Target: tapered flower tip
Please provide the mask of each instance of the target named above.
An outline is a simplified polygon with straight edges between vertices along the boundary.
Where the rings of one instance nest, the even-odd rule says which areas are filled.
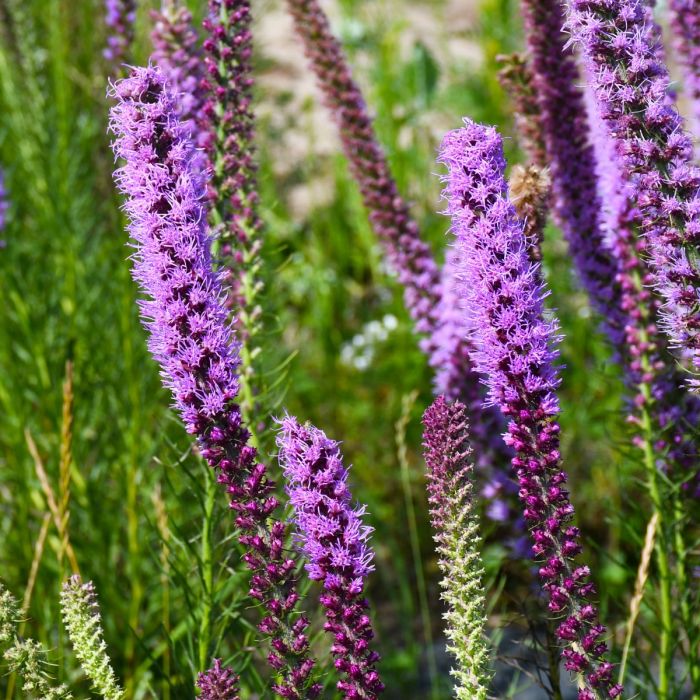
[[[212,667],[205,672],[199,674],[197,680],[197,686],[201,691],[200,697],[204,700],[240,700],[238,689],[238,677],[232,670],[227,667],[223,666],[220,659],[215,659]]]
[[[506,165],[500,136],[494,127],[479,124],[468,118],[464,118],[464,127],[448,132],[443,139],[438,160],[449,168],[449,175],[443,178],[446,185],[443,195],[448,201],[447,213],[451,215],[474,211],[483,212],[494,204],[494,199],[505,192],[503,178],[494,177],[494,173],[502,173]]]
[[[279,460],[284,472],[302,550],[309,561],[307,567],[311,579],[324,580],[327,588],[345,587],[343,581],[348,582],[357,592],[362,589],[364,579],[374,568],[372,564],[373,552],[366,543],[373,529],[361,523],[365,508],[351,505],[352,496],[347,484],[348,471],[343,462],[338,443],[328,438],[323,431],[308,423],[302,425],[293,417],[288,415],[279,422],[281,427],[277,439]]]

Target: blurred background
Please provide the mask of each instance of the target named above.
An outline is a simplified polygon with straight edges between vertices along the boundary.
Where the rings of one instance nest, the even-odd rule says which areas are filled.
[[[137,316],[124,227],[112,181],[113,158],[108,145],[104,12],[100,0],[0,0],[0,157],[10,204],[0,257],[0,577],[29,606],[25,630],[57,653],[56,673],[86,693],[59,626],[58,591],[71,566],[49,505],[49,492],[65,505],[68,535],[82,575],[96,583],[114,665],[131,698],[192,698],[194,676],[213,655],[222,657],[244,675],[244,698],[266,698],[263,656],[246,652],[258,645],[247,587],[225,502],[169,407]],[[314,422],[343,443],[356,498],[367,504],[377,558],[370,589],[387,698],[444,699],[450,697],[449,664],[442,630],[437,568],[426,509],[419,417],[432,398],[431,375],[404,307],[401,289],[389,273],[288,16],[279,0],[253,0],[261,207],[264,220],[264,330],[262,362],[271,414],[291,413]],[[443,132],[460,125],[463,116],[497,125],[503,134],[510,166],[521,161],[507,97],[498,84],[496,55],[522,49],[516,0],[323,0],[371,109],[399,186],[439,259],[443,259],[447,222],[442,216],[435,153]],[[606,621],[620,638],[645,522],[631,470],[636,466],[624,449],[625,419],[618,378],[582,292],[575,286],[560,234],[550,226],[545,245],[545,271],[563,330],[563,454]],[[542,631],[529,629],[522,612],[537,603],[527,564],[512,558],[505,526],[483,519],[485,566],[490,608],[489,629],[499,650],[498,697],[547,698],[531,656]],[[67,364],[72,367],[72,453],[68,482],[60,466],[67,439],[64,417]],[[151,1],[139,3],[136,63],[148,61]],[[0,687],[6,698],[21,697],[12,676],[3,675]],[[275,472],[275,466],[269,420],[262,450]],[[188,3],[200,19],[206,2]],[[325,650],[322,634],[313,643]]]

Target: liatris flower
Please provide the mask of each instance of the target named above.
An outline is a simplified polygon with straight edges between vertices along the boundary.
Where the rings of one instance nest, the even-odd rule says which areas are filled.
[[[258,202],[254,140],[254,117],[252,109],[252,93],[253,81],[251,67],[252,44],[250,4],[248,0],[209,0],[209,13],[203,24],[208,34],[204,44],[206,52],[206,75],[201,84],[207,97],[203,110],[210,132],[207,149],[212,175],[210,186],[211,213],[210,220],[219,243],[217,254],[222,260],[228,287],[229,306],[237,311],[236,327],[242,342],[241,349],[241,404],[245,416],[252,420],[259,387],[254,387],[255,377],[254,359],[257,353],[254,338],[260,330],[261,310],[258,300],[262,291],[260,251],[261,247],[260,233],[262,222],[257,211]]]
[[[301,426],[295,418],[288,416],[283,419],[277,441],[280,462],[285,474],[290,501],[302,550],[307,560],[306,568],[310,578],[322,582],[324,589],[320,599],[325,609],[327,621],[323,628],[335,638],[332,648],[336,668],[346,676],[336,685],[345,697],[353,700],[377,698],[384,687],[375,668],[379,655],[370,649],[373,632],[368,612],[368,602],[363,596],[365,579],[372,570],[373,553],[367,543],[372,528],[362,524],[365,507],[353,507],[347,481],[348,471],[344,466],[338,443],[327,438],[322,431],[308,424]]]
[[[531,61],[527,55],[519,53],[498,56],[497,60],[502,66],[498,73],[499,82],[510,98],[512,104],[516,129],[521,145],[531,162],[536,166],[543,168],[547,165],[547,160],[540,109],[535,92]]]
[[[412,219],[407,203],[401,198],[384,153],[378,142],[362,93],[352,77],[350,68],[340,45],[332,33],[328,21],[317,0],[286,0],[297,32],[302,39],[311,67],[316,75],[327,106],[339,128],[341,140],[352,174],[358,185],[373,227],[384,248],[388,260],[404,290],[405,303],[418,332],[425,335],[420,344],[436,374],[436,391],[452,398],[459,397],[469,408],[472,425],[483,427],[471,437],[481,465],[497,469],[506,461],[502,440],[494,441],[492,426],[500,425],[500,415],[490,407],[483,407],[479,381],[472,368],[467,349],[469,343],[455,317],[451,300],[451,265],[448,261],[441,273],[427,245],[421,238],[417,223]]]
[[[124,692],[119,686],[108,655],[95,588],[91,580],[83,584],[77,574],[64,583],[61,594],[61,607],[64,624],[80,666],[90,680],[95,691],[107,700],[118,700],[124,696]]]
[[[250,595],[268,612],[258,628],[272,639],[271,665],[280,673],[274,691],[283,698],[314,698],[321,689],[311,681],[313,662],[308,658],[307,618],[293,619],[298,598],[294,576],[295,562],[284,552],[285,524],[270,519],[278,504],[264,465],[257,462],[257,451],[248,444],[249,436],[236,403],[238,356],[227,319],[220,279],[212,270],[204,202],[204,183],[193,164],[194,148],[177,116],[177,104],[159,68],[133,68],[130,77],[117,83],[111,92],[118,102],[111,109],[110,128],[117,137],[112,149],[126,162],[114,175],[120,189],[126,196],[125,208],[130,221],[129,229],[135,252],[133,274],[147,298],[140,303],[141,315],[150,334],[149,348],[161,366],[164,384],[171,390],[175,404],[189,433],[197,436],[201,454],[218,473],[218,480],[229,493],[241,544],[248,550],[243,557],[253,574]]]
[[[152,10],[151,15],[154,25],[151,34],[152,43],[154,48],[151,59],[163,72],[171,88],[178,96],[180,122],[189,129],[192,140],[198,148],[204,148],[207,144],[209,134],[202,111],[205,99],[201,84],[204,75],[202,51],[200,47],[198,34],[194,26],[191,12],[184,6],[168,1],[160,11]]]
[[[684,70],[684,92],[688,100],[696,131],[696,137],[700,138],[700,104],[700,8],[696,0],[669,0],[670,23],[673,34],[675,51],[681,62]]]
[[[581,283],[588,293],[593,308],[599,313],[604,330],[617,354],[624,354],[624,329],[629,319],[621,308],[621,289],[616,281],[617,263],[605,245],[601,225],[601,204],[597,189],[594,152],[588,141],[588,130],[583,94],[577,86],[580,82],[574,54],[566,45],[566,38],[560,31],[565,18],[559,0],[521,0],[531,76],[531,84],[537,102],[540,126],[552,183],[552,212],[556,223],[561,227]]]
[[[692,143],[684,132],[682,119],[667,97],[669,82],[668,71],[661,59],[658,27],[650,20],[647,6],[643,0],[572,0],[568,5],[567,25],[575,42],[581,47],[602,118],[608,127],[625,170],[630,174],[639,214],[635,217],[639,232],[646,236],[655,284],[665,301],[661,311],[662,323],[673,345],[690,354],[695,371],[700,373],[700,273],[698,243],[700,231],[700,171],[689,163],[692,153]],[[689,386],[700,390],[700,381],[691,378]]]
[[[427,245],[420,237],[417,224],[411,217],[407,203],[400,196],[383,151],[376,139],[372,123],[360,89],[353,80],[349,66],[340,45],[332,33],[327,18],[316,0],[286,0],[297,30],[303,42],[310,64],[319,82],[327,107],[338,124],[345,154],[348,159],[352,173],[358,184],[373,226],[384,247],[390,264],[404,287],[406,305],[419,333],[431,333],[437,320],[435,316],[441,288],[440,273]]]
[[[510,197],[519,218],[523,221],[525,238],[530,242],[529,251],[533,259],[539,261],[542,257],[541,249],[548,210],[548,199],[551,185],[551,181],[547,170],[534,165],[524,166],[517,165],[512,168],[509,181]]]
[[[567,477],[560,464],[557,386],[560,381],[556,366],[557,323],[544,317],[545,288],[537,265],[530,258],[522,224],[508,200],[502,142],[494,129],[483,127],[465,119],[465,126],[444,136],[439,159],[448,167],[444,195],[448,203],[447,211],[452,217],[452,230],[459,250],[461,293],[472,330],[475,349],[472,356],[477,370],[486,376],[489,398],[510,421],[505,438],[517,453],[512,462],[520,489],[519,494],[534,544],[532,550],[541,565],[539,572],[552,614],[564,620],[557,626],[557,637],[566,647],[562,652],[567,670],[576,674],[579,686],[578,700],[593,700],[621,695],[622,689],[613,682],[613,666],[604,659],[607,649],[596,609],[589,600],[594,590],[588,567],[575,562],[581,550],[578,529],[572,523],[574,510],[565,487]]]
[[[116,67],[123,63],[127,58],[134,39],[134,26],[136,18],[136,0],[105,0],[105,21],[109,34],[107,40],[107,46],[103,52],[106,59]]]
[[[444,397],[439,396],[425,412],[423,441],[425,461],[428,468],[428,488],[431,520],[440,560],[442,596],[448,607],[445,617],[449,642],[448,649],[456,658],[458,667],[451,671],[457,683],[456,696],[459,700],[485,700],[491,676],[488,666],[489,652],[485,636],[485,602],[482,584],[483,572],[480,554],[481,541],[477,511],[473,499],[473,468],[465,406],[459,402],[448,404]]]
[[[208,671],[198,674],[197,687],[201,690],[200,697],[204,700],[240,700],[238,685],[239,677],[230,669],[223,666],[220,659],[215,659],[212,667]]]

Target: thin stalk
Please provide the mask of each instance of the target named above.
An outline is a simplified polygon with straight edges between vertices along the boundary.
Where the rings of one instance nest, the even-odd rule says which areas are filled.
[[[203,519],[202,524],[201,549],[200,553],[202,570],[203,602],[198,639],[198,649],[199,671],[203,672],[207,670],[210,664],[209,653],[211,645],[211,622],[213,607],[213,562],[212,539],[213,514],[216,501],[217,490],[214,476],[210,469],[206,468],[206,488]]]
[[[397,453],[401,471],[402,486],[409,529],[409,535],[419,600],[421,619],[429,671],[432,700],[438,700],[440,696],[438,684],[438,672],[432,633],[431,620],[419,537],[410,479],[406,442],[405,437],[411,409],[415,403],[418,393],[414,391],[403,397],[402,406],[402,414],[396,424]]]
[[[687,550],[681,526],[683,519],[682,507],[677,493],[673,495],[674,518],[674,546],[677,563],[677,569],[676,573],[679,593],[681,617],[688,639],[688,652],[687,656],[688,670],[693,690],[690,700],[700,700],[700,660],[696,646],[693,642],[690,631],[695,629],[692,612],[688,600],[687,595],[690,590],[687,574]]]

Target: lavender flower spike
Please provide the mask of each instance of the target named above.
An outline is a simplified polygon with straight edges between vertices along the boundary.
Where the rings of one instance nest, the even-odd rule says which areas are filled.
[[[105,21],[109,34],[107,40],[107,45],[103,52],[106,59],[112,63],[114,67],[120,66],[128,57],[134,38],[134,26],[136,18],[136,0],[105,0]]]
[[[508,199],[502,143],[496,131],[465,119],[463,128],[447,133],[442,144],[439,160],[449,168],[444,191],[460,262],[461,294],[470,323],[475,350],[472,357],[477,370],[486,376],[489,398],[510,421],[505,438],[517,453],[512,462],[520,489],[519,494],[533,542],[532,551],[540,565],[539,573],[552,615],[562,619],[557,628],[557,637],[566,647],[562,652],[567,670],[575,674],[579,687],[578,700],[599,700],[621,696],[622,688],[613,681],[613,667],[605,658],[607,647],[601,638],[605,630],[598,622],[598,612],[590,600],[594,590],[588,567],[575,561],[581,550],[578,529],[572,523],[574,510],[565,487],[567,476],[560,465],[557,387],[561,381],[554,363],[557,356],[558,328],[555,320],[544,320],[544,299],[547,293],[536,263],[530,257],[522,225]]]
[[[201,84],[204,74],[203,58],[197,31],[194,26],[191,12],[184,6],[174,2],[165,2],[161,11],[151,10],[151,17],[154,23],[151,33],[151,38],[154,49],[151,59],[163,72],[171,88],[179,96],[179,119],[190,131],[191,137],[197,147],[204,149],[210,134],[202,111],[205,99]]]
[[[673,41],[675,50],[682,64],[684,73],[684,93],[689,102],[693,123],[695,138],[700,140],[700,7],[696,0],[669,0],[670,23],[673,34]]]
[[[281,698],[315,698],[320,690],[311,677],[313,662],[308,656],[307,619],[302,616],[294,619],[298,597],[294,575],[295,563],[284,551],[285,525],[271,518],[278,505],[264,465],[257,462],[257,451],[248,444],[249,434],[242,422],[239,406],[234,402],[238,389],[238,354],[227,319],[220,278],[213,273],[204,203],[204,184],[193,162],[195,152],[186,128],[178,121],[176,100],[159,68],[134,68],[129,78],[116,83],[111,91],[117,102],[111,109],[110,129],[117,136],[112,149],[126,163],[114,173],[116,182],[124,194],[132,245],[135,249],[133,275],[147,298],[140,302],[141,315],[150,334],[148,346],[161,367],[164,384],[171,390],[175,405],[188,431],[197,437],[201,454],[218,473],[218,479],[229,495],[247,565],[252,573],[250,596],[260,602],[266,613],[258,628],[273,641],[269,661],[279,674],[273,689]]]
[[[447,625],[448,649],[456,658],[459,666],[451,670],[456,682],[455,694],[458,700],[486,700],[491,676],[489,669],[489,650],[485,635],[485,602],[482,584],[483,572],[480,554],[481,538],[479,534],[478,514],[473,499],[473,466],[468,438],[468,427],[464,405],[459,402],[449,403],[440,395],[424,413],[424,452],[428,473],[428,488],[431,520],[440,560],[442,596],[448,607],[445,617]]]
[[[646,0],[568,0],[567,26],[573,41],[581,47],[602,118],[606,124],[625,169],[632,177],[633,195],[638,207],[637,224],[642,234],[646,236],[656,285],[665,302],[661,310],[662,325],[674,345],[690,355],[695,374],[700,374],[700,171],[690,164],[692,145],[690,138],[683,132],[683,120],[667,98],[669,83],[668,71],[661,58],[658,27],[650,21]],[[691,387],[700,391],[700,380],[696,377],[688,381]]]
[[[372,570],[373,553],[367,543],[372,529],[361,522],[366,508],[353,506],[347,482],[348,470],[344,466],[338,443],[327,438],[322,431],[308,424],[302,426],[290,415],[282,420],[277,440],[280,464],[283,468],[302,550],[307,559],[306,569],[311,579],[322,582],[324,589],[320,600],[325,609],[327,622],[324,627],[334,638],[332,649],[336,667],[345,676],[337,685],[343,696],[352,700],[376,698],[385,689],[375,668],[380,656],[369,648],[373,633],[368,611],[368,603],[363,596],[365,579]]]
[[[239,678],[231,669],[223,666],[220,659],[215,659],[212,667],[205,672],[199,674],[196,683],[201,692],[199,696],[203,700],[240,700],[238,684]]]

